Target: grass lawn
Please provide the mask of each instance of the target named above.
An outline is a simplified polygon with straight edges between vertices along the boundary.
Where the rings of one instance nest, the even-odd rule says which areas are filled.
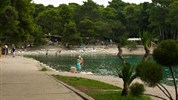
[[[122,97],[121,94],[122,89],[118,87],[111,85],[98,81],[84,78],[74,77],[68,77],[64,76],[54,75],[54,77],[61,81],[62,81],[71,86],[72,86],[77,89],[85,93],[90,96],[96,100],[151,100],[150,97],[144,96],[140,96],[134,97],[136,96],[129,95],[125,97]]]

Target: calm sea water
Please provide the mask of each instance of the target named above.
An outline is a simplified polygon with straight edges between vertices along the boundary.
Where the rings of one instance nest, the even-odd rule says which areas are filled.
[[[84,59],[84,65],[82,69],[82,71],[89,72],[91,72],[95,74],[96,75],[111,75],[116,76],[117,74],[116,69],[121,67],[121,63],[119,59],[116,55],[102,54],[88,54],[86,55],[81,55]],[[78,55],[47,55],[49,56],[43,55],[31,55],[28,57],[31,57],[52,67],[53,68],[54,68],[61,71],[70,71],[70,67],[72,66],[76,66],[76,60]],[[133,55],[125,55],[124,57],[126,61],[134,65],[135,65],[141,61],[143,56]],[[168,84],[172,84],[172,82],[169,70],[167,67],[163,67],[163,71],[165,79],[164,78],[163,82]],[[176,75],[177,78],[178,76],[178,67],[176,68],[174,68],[174,72]]]

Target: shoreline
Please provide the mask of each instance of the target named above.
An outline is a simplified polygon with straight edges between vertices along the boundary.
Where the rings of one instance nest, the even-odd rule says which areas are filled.
[[[28,49],[24,51],[20,52],[17,49],[16,54],[19,55],[29,55],[33,54],[37,55],[38,54],[47,55],[45,54],[50,55],[57,55],[74,54],[78,55],[89,54],[106,54],[117,55],[118,51],[118,49],[116,45],[112,45],[114,46],[107,46],[107,48],[104,46],[88,46],[85,48],[75,48],[69,49],[63,48],[56,46],[51,46],[47,47],[49,46],[39,48],[32,50]],[[128,48],[124,47],[122,48],[123,52],[123,55],[143,55],[145,54],[145,50],[144,50],[143,46],[138,46],[140,47],[132,48]],[[152,54],[154,48],[150,48],[151,54]]]
[[[103,76],[99,75],[89,74],[83,73],[85,74],[80,73],[62,72],[58,71],[54,69],[53,69],[45,64],[41,64],[41,62],[39,62],[39,65],[42,67],[46,66],[45,67],[49,68],[50,71],[45,72],[50,75],[61,75],[65,76],[80,77],[96,80],[110,84],[117,86],[122,88],[123,86],[123,82],[121,78],[114,76]],[[108,54],[117,55],[118,51],[119,50],[115,47],[106,49],[102,48],[95,48],[96,51],[92,51],[92,48],[87,48],[87,52],[84,52],[79,49],[80,48],[70,50],[62,49],[62,52],[58,55],[73,54],[79,55],[84,54]],[[152,88],[145,85],[145,89],[146,89],[145,93],[147,94],[156,95],[167,99],[167,97],[156,87]],[[141,46],[140,48],[135,49],[131,51],[127,48],[122,48],[123,52],[123,55],[144,55],[144,50]],[[43,50],[39,50],[29,51],[23,54],[44,54],[44,56],[46,52],[45,50],[47,49],[41,49]],[[174,87],[163,84],[170,92],[174,98]],[[49,50],[49,55],[54,55],[56,50],[58,50],[58,48],[56,49],[52,48],[47,50]],[[143,83],[139,78],[135,79],[133,83],[137,82],[142,83]],[[162,100],[155,97],[149,96],[154,100]],[[153,47],[151,50],[152,53],[153,49]]]
[[[66,76],[75,77],[79,77],[91,79],[96,80],[109,84],[117,86],[123,88],[123,83],[122,79],[116,76],[107,75],[103,76],[104,75],[87,74],[87,72],[83,73],[77,73],[65,72],[59,71],[50,67],[51,66],[47,66],[47,65],[42,63],[38,61],[37,61],[40,66],[39,66],[40,68],[45,67],[50,69],[46,72],[44,73],[47,73],[49,75],[59,75]],[[146,89],[145,94],[148,94],[162,97],[168,99],[159,89],[160,88],[154,87],[148,87],[148,86],[144,84],[145,88]],[[173,86],[171,86],[163,84],[168,90],[172,95],[174,99],[175,96],[174,94],[176,93],[173,91],[175,91]],[[137,78],[131,83],[139,82],[140,83],[144,83],[138,78]],[[154,100],[160,100],[162,99],[158,99],[160,98],[149,96]],[[36,61],[35,59],[34,61]]]
[[[37,63],[40,68],[45,67],[49,68],[49,71],[45,72],[49,75],[54,75],[54,74],[66,76],[80,77],[92,79],[96,80],[110,84],[117,86],[122,88],[123,86],[123,82],[121,78],[114,76],[102,76],[100,75],[86,74],[66,72],[63,72],[57,71],[54,69],[53,69],[49,66],[38,61],[33,59],[32,62],[33,63]],[[146,88],[145,86],[146,89],[145,93],[148,94],[156,95],[162,97],[166,98],[167,100],[167,97],[156,87],[153,88],[147,87],[145,84]],[[173,86],[169,86],[164,84],[165,87],[166,85],[166,87],[170,92],[173,96],[174,98],[174,88]],[[111,49],[114,51],[111,53],[115,54],[113,53],[117,54],[117,48],[113,48],[107,50],[111,50]],[[137,82],[139,82],[144,83],[141,80],[137,79],[132,83]],[[72,53],[68,51],[65,52],[60,53],[63,54],[70,54]],[[73,52],[72,54],[76,54],[80,53],[80,50],[77,51],[79,52]],[[159,99],[154,97],[150,97],[154,99],[152,100],[161,100]],[[52,50],[48,53],[50,54],[50,53],[54,54],[54,50]],[[95,54],[101,54],[101,52],[95,52]],[[85,54],[89,54],[92,52],[88,52]],[[40,52],[45,54],[45,51]],[[38,52],[36,50],[32,52]],[[32,51],[29,52],[31,55]],[[141,50],[143,51],[143,47]],[[139,54],[141,54],[140,51]],[[106,54],[105,52],[104,54]]]
[[[42,64],[42,63],[38,61],[33,59],[32,62],[37,62],[37,63],[40,68],[45,67],[49,68],[49,71],[45,72],[46,73],[49,75],[61,75],[65,76],[80,77],[87,78],[100,81],[103,82],[117,86],[122,88],[123,86],[123,82],[121,78],[114,76],[104,76],[91,74],[87,74],[66,72],[61,72],[54,69],[49,66],[45,65],[47,64]],[[87,52],[82,52],[80,48],[77,48],[70,50],[58,48],[44,48],[35,50],[30,50],[23,53],[24,54],[43,54],[45,55],[47,49],[49,50],[49,55],[54,55],[57,50],[62,50],[62,52],[58,55],[69,54],[74,54],[78,55],[83,54],[108,54],[117,55],[118,51],[117,47],[107,48],[107,49],[99,47],[95,47],[95,50],[97,51],[92,51],[92,47],[88,47],[90,48],[87,48]],[[142,46],[131,51],[127,48],[122,48],[123,52],[123,55],[142,55],[144,54],[144,50]],[[152,88],[148,87],[145,85],[146,90],[145,93],[148,94],[156,95],[164,98],[169,99],[156,87]],[[164,84],[165,87],[169,90],[173,97],[175,97],[174,87],[173,86],[169,86]],[[139,82],[144,83],[139,79],[138,78],[132,83],[137,82]],[[150,96],[154,100],[160,100],[160,99]],[[151,53],[153,49],[154,48],[152,48]]]
[[[66,72],[57,71],[57,70],[51,68],[52,67],[47,66],[47,68],[50,68],[46,73],[49,75],[59,75],[73,77],[80,77],[94,80],[103,82],[109,84],[120,87],[121,88],[123,88],[123,80],[117,76],[106,75],[106,76],[91,74],[76,73]],[[158,87],[149,87],[142,82],[139,78],[136,78],[131,84],[135,83],[136,82],[144,84],[145,88],[145,92],[143,93],[148,94],[150,94],[147,96],[149,96],[154,100],[161,100],[160,98],[154,97],[155,96],[157,96],[168,99],[159,89]],[[172,86],[167,85],[163,84],[168,90],[172,95],[174,98],[174,87]],[[154,96],[150,96],[150,95],[154,95]]]

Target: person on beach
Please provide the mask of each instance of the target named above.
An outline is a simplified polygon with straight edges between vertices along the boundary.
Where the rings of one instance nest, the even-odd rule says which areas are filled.
[[[8,55],[8,46],[7,45],[3,46],[5,47],[5,55]]]
[[[46,50],[46,57],[48,54],[48,50]]]
[[[11,53],[14,58],[15,56],[15,46],[16,45],[12,44]]]

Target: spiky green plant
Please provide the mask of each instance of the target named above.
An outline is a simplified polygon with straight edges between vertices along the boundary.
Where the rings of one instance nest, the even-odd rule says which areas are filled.
[[[122,95],[124,96],[128,94],[129,86],[134,79],[136,78],[135,67],[129,64],[130,63],[126,63],[122,65],[124,66],[119,70],[121,71],[118,71],[118,74],[120,78],[122,78],[124,84],[123,85]]]
[[[127,38],[128,37],[124,35],[118,38],[118,52],[117,56],[118,56],[122,63],[122,64],[126,63],[123,57],[122,52],[123,52],[121,48],[127,45],[128,43]]]
[[[148,59],[150,55],[150,49],[151,45],[156,37],[156,35],[151,33],[145,32],[142,33],[144,34],[140,34],[142,44],[143,44],[145,52],[143,59],[144,61],[148,60]]]

